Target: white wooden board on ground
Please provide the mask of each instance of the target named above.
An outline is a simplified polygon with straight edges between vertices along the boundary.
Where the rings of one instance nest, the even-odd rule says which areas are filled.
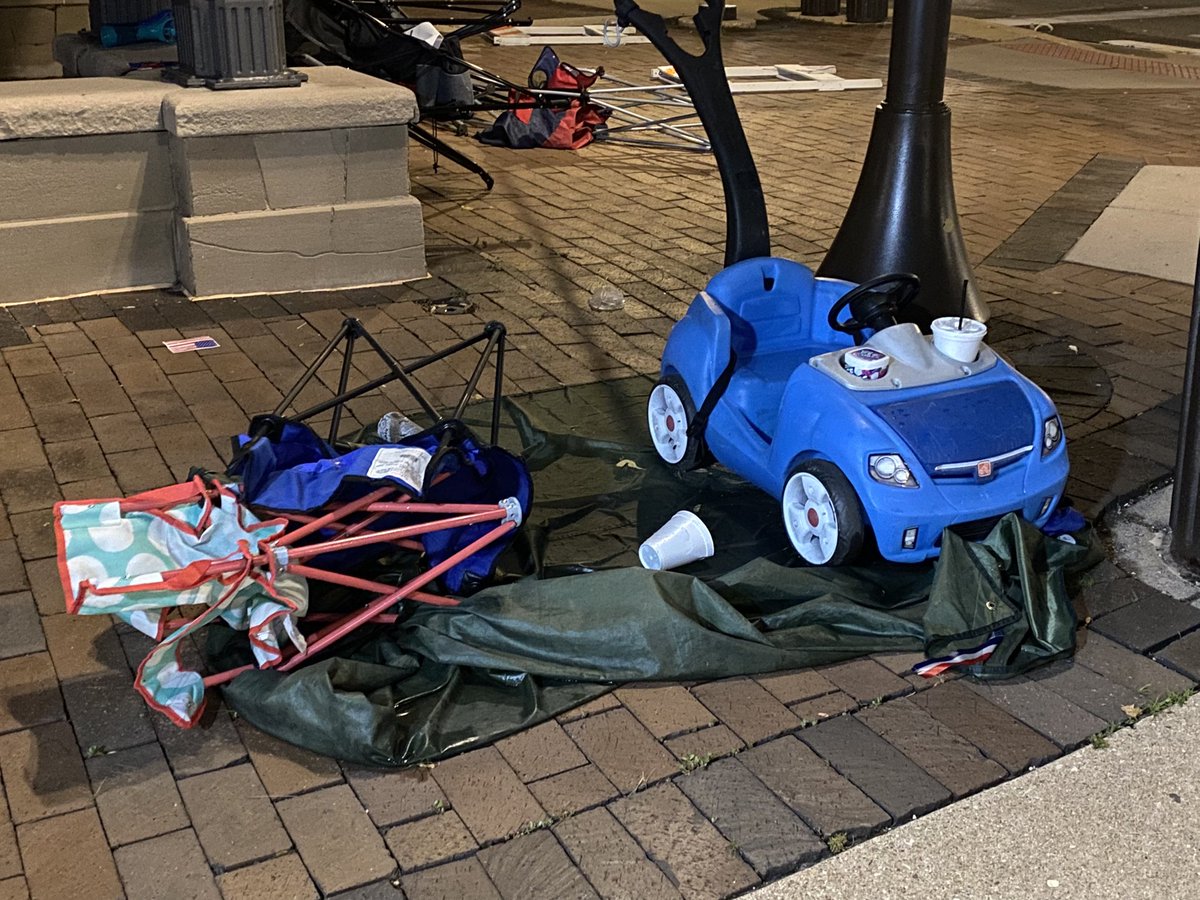
[[[774,65],[729,67],[725,69],[732,93],[775,93],[817,91],[833,91],[882,88],[882,81],[878,78],[848,79],[837,76],[835,66]],[[666,84],[680,84],[680,79],[671,65],[652,69],[651,77]]]
[[[619,32],[614,26],[609,26],[606,40],[604,24],[574,26],[506,26],[490,30],[486,35],[492,44],[498,46],[528,46],[534,44],[607,44],[611,46],[628,43],[648,43],[648,38],[640,35],[632,27]]]

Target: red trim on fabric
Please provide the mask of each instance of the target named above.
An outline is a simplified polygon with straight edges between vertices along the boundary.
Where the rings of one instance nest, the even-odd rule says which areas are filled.
[[[195,480],[186,481],[142,492],[118,500],[122,512],[133,511],[143,511],[143,508],[152,508],[173,507],[196,495],[197,491]]]
[[[166,636],[169,611],[166,607],[159,611],[159,618],[154,639],[157,643],[161,643]]]
[[[184,567],[166,571],[161,574],[163,583],[170,589],[177,591],[186,590],[216,578],[220,579],[220,573],[211,573],[212,565],[215,560],[197,560]]]
[[[62,527],[61,508],[66,502],[60,501],[55,503],[53,524],[56,544],[56,566],[64,596],[65,608],[68,613],[76,613],[82,604],[82,597],[76,597],[72,590],[71,581],[66,559],[66,538]]]
[[[253,631],[247,631],[248,638],[252,646],[260,649],[268,653],[273,658],[259,663],[259,668],[268,668],[282,658],[282,653],[277,645],[269,644],[255,637]]]
[[[56,501],[53,508],[53,522],[56,546],[56,566],[64,593],[66,609],[68,613],[77,613],[83,602],[84,595],[82,583],[79,594],[75,595],[71,589],[71,581],[66,558],[65,533],[62,526],[62,506],[92,506],[110,503],[122,503],[121,498],[95,498],[85,499]]]
[[[272,658],[259,664],[259,668],[269,668],[279,663],[283,657],[282,649],[277,645],[269,644],[257,638],[254,633],[286,613],[281,611],[270,616],[257,626],[253,628],[247,629],[247,635],[252,646],[260,648],[269,654]]]
[[[163,714],[179,727],[189,729],[195,726],[202,717],[207,705],[207,695],[203,694],[191,720],[185,719],[175,713],[173,709],[157,702],[143,683],[142,676],[144,668],[149,659],[149,653],[140,663],[135,674],[134,685],[135,689],[143,698],[151,708]],[[172,656],[177,667],[181,668],[177,641],[171,645]]]
[[[110,596],[141,592],[166,590],[165,584],[162,580],[155,582],[146,582],[135,585],[104,587],[97,587],[88,578],[80,582],[80,594],[87,593],[96,596]]]
[[[250,571],[246,577],[258,584],[263,588],[271,599],[286,606],[290,612],[294,613],[299,612],[300,606],[299,602],[293,598],[279,593],[275,588],[273,581],[262,576],[260,572]]]
[[[179,655],[179,644],[183,637],[220,616],[222,610],[236,593],[238,583],[250,575],[250,561],[248,561],[236,583],[232,586],[199,616],[176,631],[171,635],[169,649],[176,666],[182,671],[193,671],[183,669]],[[191,728],[201,717],[208,698],[203,694],[191,721],[184,720],[167,707],[154,701],[142,684],[142,672],[152,653],[146,656],[139,665],[135,679],[135,687],[151,707],[161,712],[180,727]],[[202,679],[202,690],[204,690],[203,677],[196,673]]]

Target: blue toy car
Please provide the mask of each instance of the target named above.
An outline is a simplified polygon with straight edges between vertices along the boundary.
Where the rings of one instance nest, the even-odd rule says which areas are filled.
[[[915,324],[897,324],[897,314],[916,297],[920,285],[914,275],[885,275],[859,285],[814,276],[806,266],[784,259],[763,256],[736,263],[714,277],[671,331],[662,359],[661,377],[648,402],[648,422],[655,449],[665,462],[687,470],[715,459],[781,501],[785,526],[796,552],[809,565],[839,565],[855,560],[872,534],[884,559],[916,563],[938,555],[943,529],[949,528],[969,539],[983,538],[1000,517],[1014,511],[1036,525],[1045,524],[1061,497],[1069,471],[1061,420],[1047,395],[983,344],[971,362],[962,362],[940,352]]]

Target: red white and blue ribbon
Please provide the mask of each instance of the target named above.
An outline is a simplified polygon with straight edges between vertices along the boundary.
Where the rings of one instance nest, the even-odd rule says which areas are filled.
[[[987,660],[999,645],[1003,636],[1001,631],[993,631],[984,643],[976,648],[962,650],[950,655],[926,660],[913,667],[914,673],[923,677],[933,677],[942,673],[952,667],[981,663]]]

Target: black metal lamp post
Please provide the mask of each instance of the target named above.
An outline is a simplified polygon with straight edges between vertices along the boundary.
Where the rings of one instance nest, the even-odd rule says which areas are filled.
[[[951,171],[950,110],[943,101],[952,0],[897,0],[894,10],[887,90],[884,102],[877,109],[863,169],[847,214],[818,273],[859,283],[884,273],[911,272],[920,276],[923,290],[910,308],[906,317],[926,326],[933,317],[959,314],[964,280],[967,285],[966,313],[973,318],[986,319],[987,309],[975,285],[958,218]]]
[[[1179,562],[1192,568],[1200,568],[1200,253],[1198,253],[1197,274],[1194,293],[1178,446],[1170,523],[1172,531],[1171,553]]]

